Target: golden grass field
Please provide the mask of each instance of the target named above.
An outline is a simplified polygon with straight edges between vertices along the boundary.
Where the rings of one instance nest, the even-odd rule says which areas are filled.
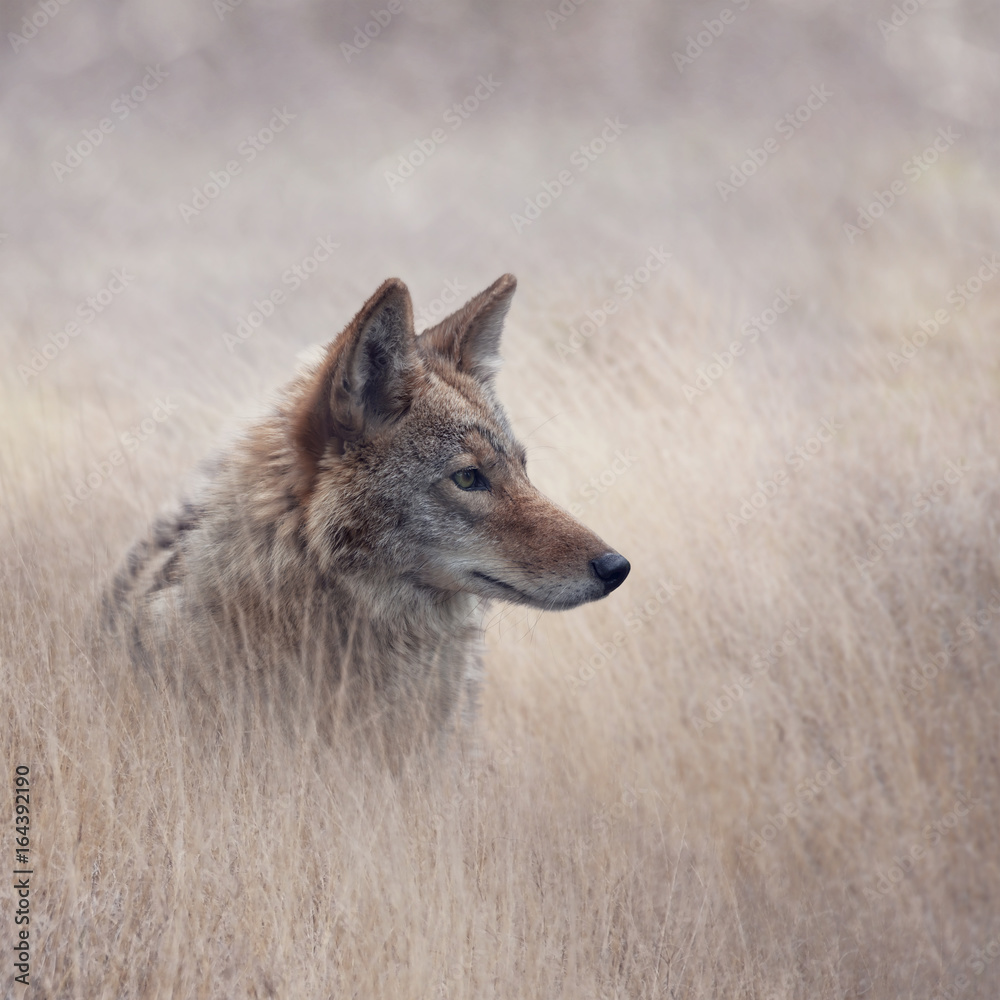
[[[995,101],[999,80],[995,15],[978,3],[919,9],[882,37],[892,5],[775,2],[745,7],[681,73],[670,55],[724,6],[584,3],[550,27],[543,5],[408,4],[350,61],[343,52],[372,5],[234,4],[70,4],[0,65],[0,692],[0,849],[12,870],[15,766],[31,767],[30,986],[15,984],[12,878],[1,880],[2,996],[52,998],[837,998],[996,998],[1000,991],[1000,307]],[[537,484],[632,560],[630,579],[605,601],[555,615],[496,606],[487,631],[487,683],[475,738],[388,773],[356,750],[317,738],[306,706],[291,740],[265,716],[199,733],[176,700],[150,697],[125,665],[92,644],[97,597],[130,542],[208,456],[294,372],[298,354],[336,334],[385,276],[402,276],[425,320],[450,281],[469,297],[507,270],[519,276],[499,386]],[[323,237],[340,245],[245,342],[224,339]],[[129,279],[74,336],[56,337],[118,269]],[[51,165],[107,114],[115,127],[62,177]],[[439,126],[448,137],[392,190],[385,174]],[[724,199],[716,184],[770,137],[776,151]],[[500,86],[454,129],[443,114],[492,73]],[[185,221],[181,208],[233,159],[241,165],[218,196]],[[111,104],[157,64],[167,75],[122,119]],[[250,160],[239,144],[269,123],[274,107],[296,117]],[[511,220],[565,169],[573,180],[525,226]],[[788,137],[775,129],[816,87],[832,92]],[[843,229],[896,180],[904,186],[864,232]],[[4,36],[37,8],[13,3],[0,14]],[[596,153],[605,118],[627,126]],[[670,258],[646,273],[653,247]]]

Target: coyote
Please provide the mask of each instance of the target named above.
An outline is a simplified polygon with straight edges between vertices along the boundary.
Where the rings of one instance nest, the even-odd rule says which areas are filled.
[[[256,423],[213,464],[206,481],[171,517],[164,517],[130,550],[106,597],[106,624],[127,643],[133,660],[150,666],[183,648],[206,670],[267,677],[279,690],[303,675],[323,678],[334,691],[367,691],[384,705],[421,709],[424,728],[449,726],[458,705],[475,708],[483,611],[492,599],[544,609],[567,609],[606,596],[626,579],[630,562],[530,485],[523,451],[493,391],[501,330],[517,281],[506,274],[452,315],[416,337],[408,288],[397,278],[384,282],[314,366],[287,385],[271,415]]]

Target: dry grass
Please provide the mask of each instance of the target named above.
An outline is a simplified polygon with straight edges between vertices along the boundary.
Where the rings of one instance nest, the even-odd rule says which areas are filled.
[[[886,358],[994,251],[1000,213],[988,159],[970,136],[991,71],[948,108],[921,89],[934,71],[956,79],[981,65],[966,55],[917,65],[872,43],[853,63],[817,38],[881,39],[859,9],[763,8],[751,32],[720,41],[675,82],[669,60],[656,86],[616,72],[623,23],[589,4],[551,34],[541,10],[501,16],[440,83],[408,86],[441,52],[424,30],[460,15],[419,8],[361,62],[328,69],[343,94],[405,92],[412,106],[359,118],[321,76],[363,10],[328,21],[306,6],[280,30],[261,8],[238,8],[203,48],[177,43],[169,86],[66,183],[44,176],[48,162],[156,52],[123,27],[102,56],[57,79],[42,45],[57,46],[55,21],[8,74],[3,150],[18,200],[5,207],[0,262],[4,370],[0,374],[0,732],[3,815],[11,816],[13,765],[32,767],[32,989],[1,983],[12,997],[747,997],[994,998],[1000,975],[1000,747],[1000,474],[1000,294],[991,282],[897,373]],[[455,746],[392,777],[355,751],[311,736],[308,711],[293,741],[262,717],[242,737],[237,711],[212,734],[195,731],[178,703],[149,697],[122,664],[92,652],[94,598],[129,541],[205,452],[293,366],[296,351],[335,332],[387,272],[410,279],[419,308],[456,274],[471,293],[509,268],[522,279],[508,328],[501,393],[528,447],[533,479],[633,560],[632,577],[607,601],[556,616],[497,608],[489,629],[488,681],[477,754]],[[508,59],[502,36],[522,41],[534,92],[563,104],[547,117],[515,75],[402,189],[389,196],[381,173],[476,77]],[[285,99],[302,121],[191,227],[178,221],[177,204]],[[838,97],[731,201],[720,201],[713,184],[822,73]],[[266,326],[230,354],[220,336],[328,231],[345,249]],[[864,237],[849,244],[840,226],[949,120],[965,135]],[[123,263],[137,273],[136,285],[26,386],[16,367]],[[508,217],[617,112],[631,130],[522,235]],[[674,254],[619,315],[569,354],[558,348],[653,244]],[[82,503],[68,510],[65,492],[168,392],[179,408]],[[787,286],[800,298],[696,400],[682,388]],[[682,4],[659,24],[659,61],[706,15]],[[747,53],[798,39],[805,55],[775,79]],[[780,470],[788,478],[747,524],[730,524],[745,499]],[[855,559],[908,511],[917,517],[864,572]],[[786,460],[826,419],[837,432],[805,461]],[[924,17],[968,37],[972,15],[960,6]],[[800,634],[763,670],[754,658],[793,624]],[[945,665],[916,691],[912,672],[952,643]],[[270,53],[239,98],[231,88],[259,53]],[[266,41],[284,29],[289,55],[277,57]],[[962,473],[924,504],[951,464]]]

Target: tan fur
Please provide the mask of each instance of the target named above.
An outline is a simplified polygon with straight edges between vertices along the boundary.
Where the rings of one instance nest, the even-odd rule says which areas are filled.
[[[392,278],[380,287],[310,372],[291,381],[272,415],[251,427],[218,462],[206,485],[132,548],[108,595],[108,624],[128,639],[134,659],[151,666],[175,659],[212,666],[219,676],[259,677],[269,691],[292,687],[304,677],[320,679],[325,690],[347,692],[355,705],[363,693],[397,722],[416,711],[432,731],[447,725],[464,691],[467,708],[474,704],[482,613],[493,598],[558,610],[599,598],[618,584],[600,580],[591,561],[610,552],[605,543],[538,492],[527,479],[524,454],[493,391],[500,332],[516,283],[508,274],[419,339],[414,335],[410,296],[404,284]],[[462,489],[452,477],[467,480],[475,469],[476,488]]]

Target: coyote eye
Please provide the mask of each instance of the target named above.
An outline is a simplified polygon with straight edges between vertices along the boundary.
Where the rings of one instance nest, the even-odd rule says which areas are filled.
[[[476,468],[468,468],[457,472],[451,477],[453,481],[460,489],[468,491],[475,490],[489,490],[489,483]]]

